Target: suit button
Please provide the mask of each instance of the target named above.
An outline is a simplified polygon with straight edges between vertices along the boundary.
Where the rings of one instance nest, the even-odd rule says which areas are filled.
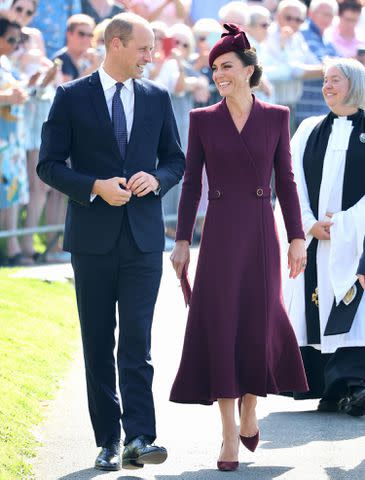
[[[123,176],[126,176],[127,174],[127,170],[125,169],[124,168],[122,172]]]
[[[262,188],[258,188],[256,192],[257,196],[259,197],[263,196],[263,190]]]
[[[220,198],[222,194],[221,191],[217,190],[215,192],[215,196],[216,198]]]

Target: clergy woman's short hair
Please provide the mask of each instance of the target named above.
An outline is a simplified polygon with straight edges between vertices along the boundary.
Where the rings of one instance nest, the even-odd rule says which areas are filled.
[[[325,72],[330,67],[334,66],[339,69],[348,80],[350,85],[348,94],[345,103],[346,105],[361,108],[365,108],[365,67],[357,60],[350,58],[335,58],[325,62]]]

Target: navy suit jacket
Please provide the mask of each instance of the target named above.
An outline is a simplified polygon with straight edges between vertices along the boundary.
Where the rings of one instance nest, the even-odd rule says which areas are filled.
[[[363,253],[362,255],[357,272],[357,274],[365,275],[365,237],[364,240]]]
[[[139,248],[145,252],[162,251],[164,247],[164,228],[161,204],[161,197],[174,185],[178,183],[183,174],[185,162],[168,93],[165,89],[148,80],[134,80],[135,99],[133,124],[125,161],[122,160],[114,133],[99,75],[96,71],[90,76],[73,81],[58,87],[48,119],[44,124],[37,173],[42,180],[69,197],[64,236],[64,249],[73,253],[103,254],[111,250],[115,244],[120,230],[123,215],[127,214],[133,236]],[[99,196],[91,203],[90,196],[95,179],[106,179],[116,176],[129,178],[138,171],[145,171],[159,178],[161,190],[157,196],[152,192],[143,197],[132,196],[129,203],[121,207],[110,206]],[[71,169],[65,162],[70,157]]]

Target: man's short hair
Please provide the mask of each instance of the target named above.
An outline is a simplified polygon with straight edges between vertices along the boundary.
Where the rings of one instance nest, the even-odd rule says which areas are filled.
[[[249,20],[249,26],[254,27],[252,26],[256,26],[259,23],[262,18],[265,18],[270,19],[271,17],[270,11],[265,7],[261,5],[251,4],[253,5],[248,5],[247,12],[248,10]]]
[[[290,7],[294,7],[299,9],[301,18],[304,20],[306,18],[307,12],[307,8],[305,4],[299,0],[281,0],[278,5],[277,12],[279,14],[286,8]]]
[[[108,48],[113,38],[119,38],[125,46],[132,37],[133,25],[138,24],[142,25],[146,27],[152,31],[151,27],[148,21],[142,17],[133,13],[128,12],[124,12],[114,16],[106,28],[104,34],[104,39],[106,48]]]
[[[93,30],[95,27],[95,23],[94,19],[90,16],[85,14],[77,14],[70,16],[67,21],[67,31],[72,32],[74,32],[77,27],[81,25],[87,25],[91,27]]]
[[[21,26],[16,22],[11,20],[6,16],[1,15],[0,18],[0,37],[3,37],[10,28],[14,28],[20,30],[21,30]]]
[[[310,12],[314,12],[316,9],[322,5],[327,5],[331,7],[333,15],[336,15],[338,12],[338,4],[336,0],[312,0],[310,4],[309,9]]]

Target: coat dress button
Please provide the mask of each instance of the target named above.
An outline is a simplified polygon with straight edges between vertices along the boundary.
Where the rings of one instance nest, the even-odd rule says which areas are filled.
[[[262,197],[263,195],[263,190],[262,188],[258,188],[256,192],[256,193],[258,197]]]
[[[215,190],[214,194],[215,192],[215,198],[220,198],[222,194],[220,190]]]

